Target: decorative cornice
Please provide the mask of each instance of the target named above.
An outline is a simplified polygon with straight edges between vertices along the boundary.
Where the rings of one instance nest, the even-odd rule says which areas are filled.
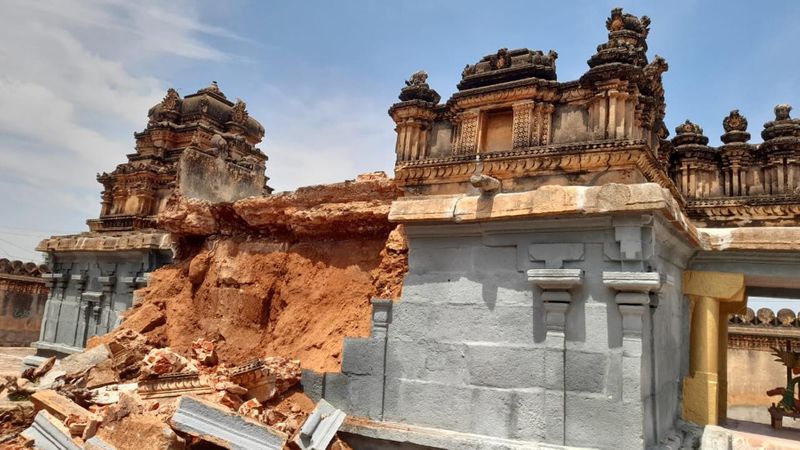
[[[46,252],[84,252],[91,251],[110,252],[132,250],[171,250],[172,242],[168,233],[162,232],[147,232],[133,231],[115,234],[109,233],[86,233],[78,235],[56,236],[41,241],[36,248],[37,251]]]

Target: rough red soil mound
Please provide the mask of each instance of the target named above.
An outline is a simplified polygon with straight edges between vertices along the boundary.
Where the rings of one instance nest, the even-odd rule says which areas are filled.
[[[173,264],[152,273],[149,286],[138,292],[141,302],[127,316],[121,327],[143,333],[153,345],[172,347],[178,353],[189,354],[191,342],[200,337],[216,341],[221,362],[238,363],[264,355],[285,356],[300,359],[302,367],[322,371],[339,371],[344,336],[366,337],[370,331],[371,297],[398,299],[407,264],[407,248],[402,229],[387,222],[388,206],[397,194],[390,179],[372,178],[366,181],[316,187],[277,196],[245,199],[232,205],[211,205],[203,202],[174,199],[163,222],[180,239],[179,259]],[[209,226],[200,227],[184,222],[179,217],[199,217]],[[105,337],[90,340],[89,347],[103,342]]]

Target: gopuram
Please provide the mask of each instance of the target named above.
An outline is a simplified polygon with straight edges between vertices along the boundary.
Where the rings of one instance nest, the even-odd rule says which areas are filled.
[[[775,120],[764,124],[762,144],[750,144],[746,118],[735,109],[724,120],[723,146],[711,148],[701,127],[689,121],[677,126],[672,140],[666,125],[663,75],[669,67],[662,57],[646,57],[650,19],[613,10],[606,22],[609,37],[588,60],[589,70],[576,81],[557,81],[555,51],[501,49],[464,68],[457,92],[443,104],[422,71],[412,76],[389,111],[397,131],[395,181],[405,194],[392,204],[389,220],[404,225],[409,242],[409,267],[399,302],[375,300],[371,338],[345,340],[341,373],[307,374],[306,382],[332,404],[361,419],[344,423],[354,448],[537,448],[538,444],[625,449],[681,446],[680,421],[712,426],[726,419],[728,315],[745,313],[748,295],[784,296],[800,294],[800,120],[791,118],[789,105],[775,106]]]
[[[134,290],[145,285],[150,272],[172,261],[173,247],[169,234],[159,229],[156,218],[173,196],[221,202],[270,192],[264,172],[267,157],[257,146],[264,136],[264,127],[248,114],[245,103],[241,100],[232,103],[213,81],[210,86],[182,98],[174,88],[168,90],[163,100],[149,110],[147,127],[134,135],[136,140],[135,153],[127,155],[128,162],[118,165],[112,172],[99,174],[96,179],[103,185],[101,208],[99,218],[87,220],[90,232],[73,235],[52,237],[41,242],[36,250],[46,253],[51,272],[43,275],[50,287],[39,339],[35,344],[39,356],[79,352],[90,337],[108,333],[118,325],[121,313],[131,307]],[[30,364],[35,364],[41,358],[30,358]]]

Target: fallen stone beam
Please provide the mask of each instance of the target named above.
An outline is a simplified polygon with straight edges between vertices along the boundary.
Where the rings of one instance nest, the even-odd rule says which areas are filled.
[[[295,438],[294,443],[298,445],[302,450],[325,450],[346,418],[346,414],[323,399],[322,399],[308,418]]]
[[[188,395],[180,398],[175,412],[170,421],[171,426],[176,430],[183,432],[231,450],[278,450],[282,449],[288,438],[286,434],[268,427],[252,419],[241,416],[217,405]]]
[[[82,448],[72,440],[68,429],[55,417],[45,410],[41,410],[36,416],[32,425],[21,433],[24,437],[34,440],[34,445],[36,449],[45,450],[79,450]]]
[[[72,401],[53,390],[44,390],[35,393],[30,397],[36,411],[45,410],[54,416],[59,420],[64,420],[70,415],[75,415],[79,417],[88,419],[90,412]]]

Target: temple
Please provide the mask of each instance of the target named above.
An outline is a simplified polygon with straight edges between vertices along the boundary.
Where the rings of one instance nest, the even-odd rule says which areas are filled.
[[[213,81],[209,86],[183,98],[173,89],[169,89],[162,101],[149,110],[147,125],[143,131],[135,134],[135,152],[127,156],[128,161],[117,166],[112,172],[98,174],[97,179],[103,186],[100,217],[86,221],[91,231],[74,235],[52,237],[41,242],[36,249],[46,253],[51,272],[43,275],[50,289],[39,338],[33,345],[38,349],[39,358],[30,358],[28,362],[33,365],[44,355],[73,353],[81,350],[89,338],[109,332],[119,324],[121,313],[132,306],[134,290],[145,285],[150,272],[172,261],[174,244],[168,233],[161,230],[156,219],[170,199],[180,197],[225,202],[253,195],[264,195],[270,192],[264,172],[267,156],[257,147],[264,135],[264,127],[247,113],[245,101],[231,102]]]
[[[662,77],[669,67],[662,57],[646,57],[650,18],[630,15],[617,8],[605,22],[609,37],[588,60],[589,70],[576,81],[557,81],[555,50],[501,49],[464,68],[457,92],[443,104],[422,70],[412,75],[389,111],[397,129],[395,178],[404,195],[393,203],[389,219],[405,226],[410,248],[409,267],[399,302],[375,300],[371,338],[345,340],[341,373],[317,374],[318,396],[364,420],[347,422],[344,429],[361,448],[439,448],[521,448],[537,444],[609,448],[677,447],[688,439],[682,421],[713,428],[727,419],[727,351],[729,314],[744,314],[748,295],[798,296],[800,179],[800,121],[790,118],[788,105],[775,106],[776,119],[764,125],[762,144],[750,144],[746,118],[734,109],[723,121],[722,147],[710,147],[701,127],[687,120],[669,140]]]
[[[115,393],[123,380],[142,397],[158,398],[163,404],[124,413],[134,418],[158,410],[158,432],[234,448],[281,448],[290,437],[299,448],[326,448],[334,435],[353,449],[507,449],[585,447],[615,449],[748,448],[760,439],[724,427],[730,408],[751,405],[754,384],[780,396],[758,411],[779,428],[783,417],[800,417],[796,392],[800,364],[798,318],[792,311],[748,310],[748,297],[800,298],[800,122],[790,117],[791,106],[775,105],[775,120],[764,124],[761,143],[751,143],[746,116],[736,109],[723,119],[722,146],[712,147],[701,126],[688,120],[672,129],[665,122],[665,58],[647,56],[651,20],[615,8],[605,22],[607,38],[588,59],[588,70],[578,80],[558,80],[556,50],[501,49],[465,65],[455,93],[443,102],[422,70],[411,75],[388,112],[396,126],[394,181],[377,172],[340,183],[272,195],[264,174],[266,157],[257,147],[265,132],[240,100],[231,103],[215,84],[183,98],[173,89],[152,109],[127,163],[97,177],[104,187],[99,218],[88,221],[91,232],[47,239],[38,248],[47,253],[49,270],[41,275],[50,288],[37,347],[41,354],[79,352],[90,337],[116,331],[93,340],[97,353],[110,343],[126,349],[113,357],[135,360],[119,340],[142,351],[137,364],[159,371],[108,383]],[[252,397],[277,375],[319,404],[304,423],[298,404]],[[264,368],[263,352],[297,359],[283,375]],[[750,374],[769,366],[774,355],[784,362],[776,378]],[[201,377],[210,374],[259,382],[230,385]],[[129,436],[114,426],[103,423],[103,440]],[[284,440],[270,447],[254,437],[267,432]],[[203,374],[180,371],[202,361],[211,361]],[[277,404],[291,405],[292,415],[277,414]]]

